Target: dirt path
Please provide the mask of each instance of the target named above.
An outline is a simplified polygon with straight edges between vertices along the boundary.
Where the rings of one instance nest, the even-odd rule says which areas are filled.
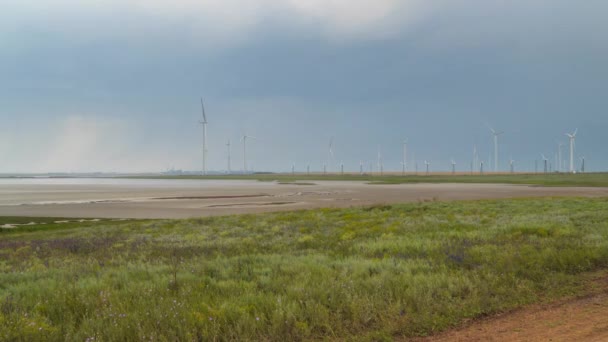
[[[594,276],[590,282],[587,295],[581,298],[570,299],[550,304],[536,305],[493,317],[472,322],[459,329],[453,330],[436,336],[414,340],[421,342],[458,341],[594,341],[608,341],[608,271]]]

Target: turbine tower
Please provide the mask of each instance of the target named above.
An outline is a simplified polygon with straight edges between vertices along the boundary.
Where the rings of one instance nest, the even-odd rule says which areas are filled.
[[[204,177],[207,173],[206,165],[207,153],[207,121],[203,100],[201,96],[202,119],[203,120],[198,122],[203,126],[203,157],[202,163],[203,165],[202,174]]]
[[[558,143],[558,167],[556,168],[558,172],[562,172],[563,170],[562,150],[562,148],[564,145],[563,143],[559,142]]]
[[[407,149],[408,139],[405,139],[403,142],[403,173],[404,175],[407,170]]]
[[[510,173],[513,174],[514,172],[514,166],[515,160],[513,160],[512,156],[509,161],[510,167]]]
[[[257,139],[257,138],[244,134],[241,139],[241,141],[243,144],[243,172],[246,173],[247,173],[247,139]]]
[[[494,172],[498,172],[498,137],[503,134],[504,134],[504,131],[497,131],[495,130],[491,127],[489,127],[491,132],[492,132],[494,143]]]
[[[430,161],[429,163],[426,159],[424,162],[426,166],[426,175],[428,176],[430,171],[429,169],[430,163]]]
[[[383,168],[382,157],[380,149],[380,146],[378,146],[377,157],[377,166],[381,176],[382,174],[383,176]]]
[[[542,159],[544,163],[544,173],[546,174],[548,171],[548,159],[543,155],[545,154],[541,154]]]
[[[570,148],[570,161],[569,172],[571,173],[575,173],[574,162],[574,152],[575,140],[577,132],[577,128],[572,134],[566,133],[565,135],[569,138]]]
[[[327,164],[330,171],[331,171],[331,167],[333,163],[334,159],[334,153],[333,149],[334,143],[334,139],[333,135],[330,139],[328,153],[328,160]]]
[[[455,175],[456,169],[456,163],[454,159],[452,157],[451,161],[452,169],[452,175]]]
[[[228,174],[231,174],[231,143],[230,139],[229,139],[226,145],[227,147],[227,170]]]

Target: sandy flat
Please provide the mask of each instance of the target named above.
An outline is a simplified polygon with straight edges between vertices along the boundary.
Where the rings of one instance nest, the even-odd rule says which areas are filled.
[[[608,196],[608,188],[558,187],[543,187],[519,185],[487,184],[426,184],[370,185],[363,182],[350,182],[314,181],[315,185],[283,185],[271,182],[246,181],[178,180],[62,179],[40,180],[0,180],[0,216],[78,217],[89,218],[182,218],[243,213],[252,213],[325,207],[345,207],[436,200],[460,200],[560,196],[574,196],[595,197]]]

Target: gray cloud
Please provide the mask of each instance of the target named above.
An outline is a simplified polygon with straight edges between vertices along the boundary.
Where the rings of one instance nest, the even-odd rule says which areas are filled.
[[[505,160],[510,155],[530,167],[540,153],[551,154],[565,131],[580,127],[579,152],[588,155],[594,168],[608,168],[604,150],[607,126],[604,111],[608,104],[604,91],[608,82],[606,22],[603,17],[608,4],[594,0],[579,4],[564,0],[510,1],[457,0],[453,1],[275,1],[104,1],[84,2],[71,0],[18,2],[11,0],[0,14],[0,97],[2,126],[1,171],[55,169],[140,170],[165,167],[198,168],[200,156],[197,98],[204,93],[210,112],[211,165],[217,169],[225,167],[224,142],[229,138],[236,142],[243,131],[265,138],[251,149],[259,168],[288,169],[292,162],[321,164],[329,137],[336,136],[336,154],[354,169],[361,159],[374,159],[379,144],[388,163],[398,168],[401,138],[408,136],[418,159],[432,159],[437,167],[449,168],[449,157],[468,161],[474,143],[486,157],[490,140],[486,122],[507,131],[500,149]],[[117,141],[109,144],[85,141],[70,150],[69,157],[52,156],[49,145],[72,145],[45,131],[45,124],[54,124],[56,134],[75,116],[94,121],[96,141]],[[117,122],[125,122],[125,129],[104,129]]]

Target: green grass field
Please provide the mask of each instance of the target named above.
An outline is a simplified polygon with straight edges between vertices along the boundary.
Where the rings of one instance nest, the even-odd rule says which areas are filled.
[[[181,220],[84,223],[67,226],[41,225],[29,230],[3,229],[0,233],[0,341],[115,341],[270,340],[281,341],[321,339],[358,340],[389,340],[393,338],[433,334],[471,319],[577,293],[587,272],[608,268],[608,199],[538,199],[458,202],[432,202],[350,209],[330,209]]]
[[[242,179],[264,181],[274,181],[285,183],[307,184],[306,182],[323,180],[340,181],[363,181],[375,184],[396,184],[419,183],[489,183],[522,184],[546,186],[575,186],[608,187],[608,173],[562,174],[517,174],[511,175],[507,174],[465,175],[409,175],[405,176],[393,175],[382,176],[378,175],[330,174],[326,175],[316,174],[307,175],[303,174],[268,174],[234,175],[188,176],[164,176],[128,177],[130,178],[183,179],[212,179],[217,180]]]

